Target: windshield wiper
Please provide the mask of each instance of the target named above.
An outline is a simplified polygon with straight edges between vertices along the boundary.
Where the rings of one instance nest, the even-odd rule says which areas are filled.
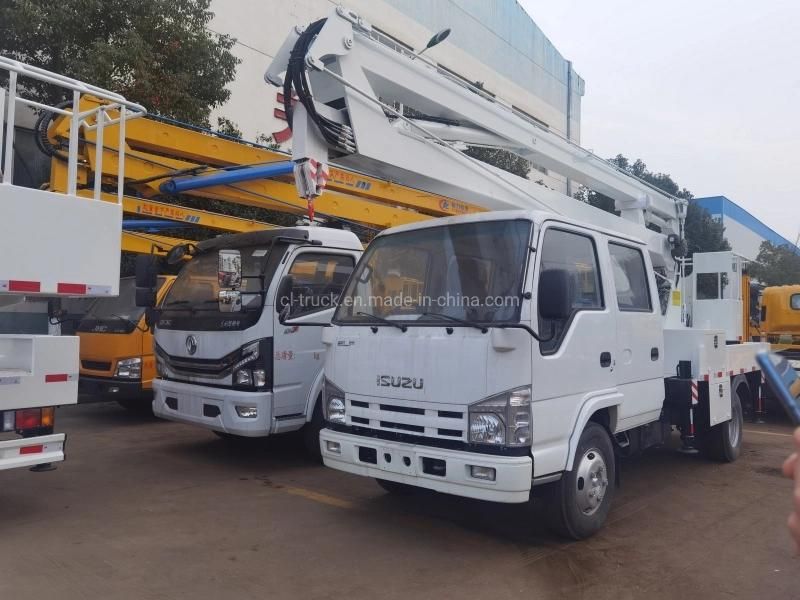
[[[488,329],[487,327],[468,320],[463,319],[440,313],[427,312],[423,312],[421,316],[430,316],[454,322],[460,323],[479,330],[483,333],[487,333]]]
[[[391,326],[399,329],[403,332],[407,332],[407,326],[403,324],[398,323],[391,320],[380,317],[369,313],[358,311],[360,312],[356,312],[356,315],[368,317],[374,320]]]
[[[147,329],[143,329],[139,328],[138,323],[130,319],[117,314],[112,313],[109,315],[120,320],[134,327],[134,328],[144,332]]]

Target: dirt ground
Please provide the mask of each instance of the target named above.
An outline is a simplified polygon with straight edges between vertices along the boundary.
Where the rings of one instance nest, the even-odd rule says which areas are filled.
[[[791,446],[787,423],[746,424],[744,455],[733,465],[721,465],[662,449],[622,463],[622,483],[605,530],[586,542],[566,543],[550,534],[529,506],[501,506],[428,493],[406,498],[388,496],[371,480],[328,470],[303,458],[298,440],[284,436],[241,446],[223,441],[208,431],[133,415],[113,404],[87,404],[60,410],[56,429],[68,432],[68,460],[51,473],[31,473],[25,470],[0,472],[0,600],[170,599],[357,598],[561,598],[580,599],[737,598],[762,600],[800,598],[800,569],[784,527],[791,501],[789,483],[780,477],[779,467]]]

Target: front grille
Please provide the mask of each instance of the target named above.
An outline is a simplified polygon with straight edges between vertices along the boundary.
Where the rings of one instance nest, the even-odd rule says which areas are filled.
[[[164,350],[157,346],[156,352],[161,360],[163,360],[167,369],[175,373],[186,375],[192,375],[218,379],[225,377],[229,374],[239,355],[238,350],[218,359],[202,359],[186,357],[178,357],[167,354]]]
[[[111,363],[109,362],[96,361],[86,360],[81,360],[81,364],[84,369],[98,371],[109,371],[111,367]]]
[[[444,440],[467,441],[466,412],[459,407],[445,406],[439,404],[407,401],[401,404],[396,401],[392,405],[385,402],[360,399],[347,399],[347,424],[374,430]]]

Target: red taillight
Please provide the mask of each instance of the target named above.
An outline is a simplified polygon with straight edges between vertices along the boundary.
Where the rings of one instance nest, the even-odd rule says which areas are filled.
[[[42,413],[41,409],[25,409],[16,411],[15,429],[20,430],[35,429],[42,426]]]
[[[38,444],[36,445],[27,446],[19,448],[19,454],[21,455],[42,453],[44,449],[44,444]]]

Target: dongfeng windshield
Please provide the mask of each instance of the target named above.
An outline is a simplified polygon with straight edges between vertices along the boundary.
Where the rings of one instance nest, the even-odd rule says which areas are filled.
[[[276,244],[270,253],[269,247],[248,246],[240,248],[242,267],[242,311],[235,313],[220,313],[218,306],[218,296],[219,292],[218,277],[219,260],[217,251],[209,251],[194,257],[183,266],[161,306],[161,317],[157,325],[163,329],[214,330],[219,329],[241,329],[252,325],[259,319],[263,302],[263,287],[271,278],[286,249],[285,244]]]
[[[530,243],[531,222],[524,220],[502,220],[433,227],[379,237],[371,243],[342,296],[334,321],[338,323],[375,323],[377,318],[419,323],[442,322],[441,315],[483,323],[518,321],[524,271]]]

